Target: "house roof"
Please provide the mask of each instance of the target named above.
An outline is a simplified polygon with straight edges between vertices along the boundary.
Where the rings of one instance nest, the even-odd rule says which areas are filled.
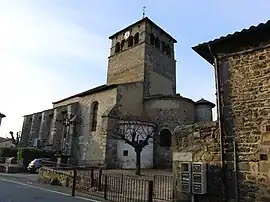
[[[255,26],[251,26],[247,29],[243,29],[240,31],[234,32],[233,34],[229,34],[213,40],[199,44],[191,48],[210,63],[213,64],[213,57],[209,49],[209,45],[217,45],[222,42],[226,41],[230,39],[235,39],[244,35],[249,34],[257,34],[258,36],[262,36],[260,35],[267,30],[268,30],[269,33],[263,33],[265,34],[269,34],[270,32],[270,20],[268,20],[268,21],[264,23],[260,23],[259,25]]]
[[[176,39],[175,39],[163,29],[147,17],[146,17],[144,18],[143,18],[140,20],[128,26],[123,29],[122,29],[109,37],[109,39],[113,39],[115,36],[124,31],[129,29],[135,25],[140,23],[144,21],[146,21],[157,28],[158,28],[163,31],[163,33],[173,41],[173,43],[177,43]]]
[[[7,116],[1,113],[0,114],[0,118],[3,118]]]
[[[81,97],[95,93],[104,91],[115,88],[116,86],[117,88],[117,84],[112,84],[110,85],[104,84],[88,90],[77,94],[71,96],[60,100],[52,103],[55,104],[56,104],[67,100],[73,98],[77,97]]]
[[[209,101],[202,98],[194,103],[196,103],[196,105],[204,104],[202,105],[208,105],[212,107],[213,109],[215,106],[215,104]]]
[[[4,142],[11,141],[11,139],[7,138],[0,137],[0,143]]]

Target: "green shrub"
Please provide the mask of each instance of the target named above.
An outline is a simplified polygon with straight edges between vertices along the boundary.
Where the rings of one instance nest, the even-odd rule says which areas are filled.
[[[56,160],[55,153],[56,152],[41,150],[42,149],[28,148],[19,148],[17,154],[17,159],[22,162],[24,166],[27,166],[33,159],[38,158],[51,158],[52,160]]]
[[[14,157],[16,158],[17,156],[18,148],[0,148],[0,157],[4,158],[9,157]]]

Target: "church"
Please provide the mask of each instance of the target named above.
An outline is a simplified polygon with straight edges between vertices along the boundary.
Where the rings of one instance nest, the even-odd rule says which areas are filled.
[[[24,116],[21,146],[30,147],[38,147],[56,151],[60,150],[66,154],[71,155],[78,165],[86,165],[95,163],[102,163],[108,168],[135,168],[136,162],[134,149],[123,141],[114,139],[109,129],[116,125],[115,117],[144,117],[141,123],[148,127],[155,127],[155,132],[151,141],[142,152],[141,161],[141,168],[172,168],[171,134],[174,128],[182,124],[192,124],[196,122],[212,121],[212,108],[216,105],[204,99],[196,101],[182,96],[176,92],[176,64],[174,48],[177,41],[173,37],[147,17],[145,17],[110,36],[111,44],[107,72],[107,83],[102,85],[57,101],[53,102],[53,108]]]

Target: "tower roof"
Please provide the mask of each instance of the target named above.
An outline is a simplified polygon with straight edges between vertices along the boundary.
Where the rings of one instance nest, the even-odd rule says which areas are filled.
[[[109,37],[109,39],[113,39],[114,37],[120,33],[125,31],[129,29],[137,24],[139,24],[144,21],[145,21],[158,28],[168,37],[174,42],[172,43],[177,43],[176,39],[175,39],[163,29],[159,26],[156,24],[151,20],[147,17],[145,17],[140,20],[132,24],[117,32]]]

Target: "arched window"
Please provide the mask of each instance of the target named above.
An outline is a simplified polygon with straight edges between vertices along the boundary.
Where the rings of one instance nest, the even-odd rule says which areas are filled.
[[[152,33],[150,37],[150,43],[151,45],[155,45],[155,37],[153,33]]]
[[[134,46],[133,45],[133,36],[130,36],[128,39],[128,47]]]
[[[160,41],[158,37],[156,37],[155,42],[155,47],[159,49],[160,47]]]
[[[125,40],[122,40],[121,45],[121,52],[124,48],[125,44]]]
[[[134,36],[134,45],[139,43],[139,33],[137,32]]]
[[[92,121],[91,127],[91,131],[96,131],[97,126],[97,122],[98,108],[98,102],[96,101],[92,103],[91,110],[91,116],[92,114],[91,119],[91,123]]]
[[[115,46],[115,53],[121,52],[120,51],[120,43],[118,41]]]
[[[171,134],[170,130],[166,129],[162,129],[160,132],[160,147],[170,147],[171,145]]]

